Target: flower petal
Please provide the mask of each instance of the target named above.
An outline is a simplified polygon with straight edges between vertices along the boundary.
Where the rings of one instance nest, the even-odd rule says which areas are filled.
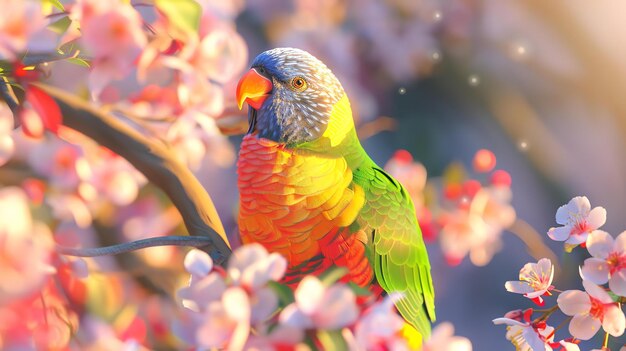
[[[511,326],[526,326],[529,324],[527,323],[521,322],[513,319],[500,317],[502,318],[497,318],[492,320],[492,321],[495,325],[499,325],[503,324]]]
[[[193,249],[189,251],[185,257],[184,262],[185,269],[191,274],[197,277],[203,277],[207,275],[213,268],[213,262],[211,258],[207,253],[197,249]]]
[[[593,230],[588,237],[586,243],[587,248],[589,252],[593,257],[601,259],[606,259],[611,251],[613,250],[614,240],[612,236],[606,232],[601,230]]]
[[[583,278],[592,282],[599,285],[607,283],[609,276],[609,267],[606,261],[602,259],[596,258],[589,258],[584,261],[584,265],[581,269],[581,274]]]
[[[301,309],[304,314],[311,314],[321,307],[327,307],[325,306],[321,306],[322,301],[326,292],[326,289],[322,283],[317,277],[311,276],[306,276],[299,284],[294,293],[295,299],[299,309]]]
[[[569,325],[569,331],[571,335],[582,340],[588,340],[592,338],[597,332],[600,328],[601,324],[599,320],[595,319],[588,314],[584,315],[578,314],[574,316]]]
[[[574,213],[581,214],[585,214],[585,215],[590,211],[591,207],[590,203],[587,197],[585,196],[577,196],[570,200],[570,201],[567,206],[568,206],[568,210],[569,210]]]
[[[530,293],[535,291],[527,282],[517,281],[507,281],[505,284],[505,289],[508,291],[513,293],[524,294]]]
[[[620,234],[619,234],[615,240],[614,249],[619,253],[626,253],[626,231],[625,231]]]
[[[313,322],[310,317],[302,312],[294,302],[284,308],[279,317],[280,322],[288,326],[298,328],[305,329],[309,329],[314,327]]]
[[[342,328],[352,323],[357,319],[359,311],[356,305],[356,297],[353,291],[345,285],[337,284],[330,287],[325,295],[321,305],[324,307],[317,311],[314,321],[317,327],[322,329],[331,330]]]
[[[562,227],[556,227],[550,228],[547,234],[552,240],[559,241],[564,241],[569,238],[571,231],[571,227],[569,226],[564,226]]]
[[[602,326],[605,331],[614,337],[618,337],[624,334],[624,331],[626,327],[626,319],[622,310],[615,304],[615,305],[610,306],[605,309],[604,317],[602,322]]]
[[[596,229],[600,227],[605,224],[606,220],[606,215],[607,213],[605,208],[601,207],[596,207],[590,211],[588,216],[587,218],[587,222],[590,227],[594,229]]]
[[[620,270],[612,274],[609,283],[609,287],[611,291],[617,295],[621,296],[626,297],[626,269],[620,269]]]
[[[607,304],[613,303],[613,301],[609,294],[601,287],[587,280],[583,280],[583,285],[587,293],[592,297],[601,301],[602,303]]]
[[[557,210],[555,218],[557,223],[562,225],[566,225],[569,220],[570,216],[570,212],[568,206],[569,205],[561,205]]]
[[[564,314],[571,316],[582,313],[588,312],[591,306],[590,299],[587,293],[579,290],[567,290],[560,294],[557,299],[557,303],[559,307]]]

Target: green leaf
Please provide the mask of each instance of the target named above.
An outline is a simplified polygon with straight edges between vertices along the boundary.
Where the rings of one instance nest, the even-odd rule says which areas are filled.
[[[80,66],[84,67],[89,68],[90,66],[89,62],[81,58],[76,57],[72,57],[67,59],[67,62]]]
[[[61,11],[65,11],[63,4],[58,0],[42,0],[42,4],[49,4],[55,7]]]
[[[47,27],[54,32],[58,34],[62,34],[66,32],[72,22],[69,18],[68,16],[65,16],[60,19],[54,22]]]
[[[199,28],[202,9],[200,5],[194,0],[155,0],[156,7],[166,16],[173,26],[180,30],[188,32],[197,32]]]
[[[273,290],[277,295],[279,299],[280,306],[283,307],[295,301],[294,295],[292,290],[287,286],[274,281],[269,281],[268,284],[269,288]]]
[[[343,337],[340,330],[336,330],[334,331],[318,331],[317,336],[319,340],[322,345],[322,350],[348,351],[348,346],[346,341]]]
[[[319,278],[324,285],[329,286],[330,286],[346,275],[348,273],[348,269],[345,267],[334,267],[322,273],[319,277]]]

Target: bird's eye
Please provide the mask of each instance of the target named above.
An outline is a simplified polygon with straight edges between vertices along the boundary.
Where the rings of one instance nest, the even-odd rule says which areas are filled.
[[[306,89],[307,88],[307,84],[304,78],[303,78],[299,76],[295,76],[291,81],[291,86],[294,90],[298,91],[302,91]]]

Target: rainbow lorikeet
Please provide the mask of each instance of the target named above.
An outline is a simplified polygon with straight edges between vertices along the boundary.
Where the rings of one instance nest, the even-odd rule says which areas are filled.
[[[428,257],[411,199],[402,185],[373,162],[361,145],[356,133],[349,101],[340,83],[328,67],[306,51],[292,48],[278,48],[260,53],[254,60],[251,68],[241,79],[237,87],[237,98],[240,109],[247,102],[249,106],[249,129],[241,145],[238,163],[238,183],[240,194],[239,225],[243,243],[258,242],[272,252],[279,252],[288,259],[287,283],[295,283],[306,274],[318,274],[333,266],[342,266],[348,269],[347,279],[363,287],[380,286],[387,292],[400,292],[404,297],[395,303],[401,315],[426,338],[430,333],[430,323],[435,320],[434,293]]]

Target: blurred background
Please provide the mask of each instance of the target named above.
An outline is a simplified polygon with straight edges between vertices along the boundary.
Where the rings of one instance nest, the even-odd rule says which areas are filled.
[[[513,350],[503,326],[494,326],[491,321],[513,309],[533,307],[530,301],[503,289],[506,280],[517,280],[520,267],[548,255],[557,266],[553,284],[560,290],[582,289],[577,267],[587,255],[583,249],[563,255],[562,243],[550,241],[545,233],[555,225],[555,210],[575,196],[586,195],[593,206],[604,206],[609,214],[603,229],[616,236],[626,228],[626,79],[626,3],[614,1],[544,0],[202,0],[201,37],[220,31],[208,58],[218,57],[213,67],[195,67],[191,74],[165,61],[139,66],[148,73],[149,90],[130,73],[117,71],[98,86],[92,78],[98,66],[97,50],[85,39],[85,50],[96,55],[92,69],[58,61],[47,66],[45,80],[106,107],[145,133],[168,141],[195,172],[212,197],[233,245],[238,244],[237,216],[236,153],[247,123],[246,114],[235,109],[234,88],[241,71],[259,52],[282,45],[305,49],[326,63],[340,79],[351,101],[359,134],[368,153],[412,190],[428,245],[435,285],[438,321],[452,321],[458,335],[470,338],[476,350]],[[166,197],[121,159],[82,136],[65,131],[57,138],[32,139],[13,133],[16,146],[11,161],[4,160],[4,145],[0,147],[0,185],[20,185],[28,194],[34,219],[47,223],[58,245],[95,247],[152,236],[184,233],[179,214]],[[167,349],[179,346],[167,330],[178,305],[171,296],[188,280],[182,268],[183,251],[169,247],[158,247],[127,255],[89,260],[90,276],[69,300],[90,312],[81,321],[79,339],[132,338]],[[485,221],[490,235],[478,238],[447,227],[464,206],[464,196],[450,195],[450,185],[463,185],[472,178],[480,182],[482,188],[491,189],[495,183],[504,182],[508,191],[489,195],[494,204],[492,218]],[[156,47],[162,25],[149,1],[130,1],[146,23],[137,24],[150,38],[137,45],[139,51]],[[475,153],[482,149],[491,150],[497,162],[486,171],[475,168]],[[600,332],[593,341],[581,344],[583,351],[601,345]],[[118,344],[102,345],[91,349],[118,349]],[[0,117],[13,120],[3,104]],[[206,74],[208,84],[192,79]],[[165,67],[178,73],[161,76]],[[555,297],[546,297],[549,307],[557,302]],[[626,343],[612,338],[612,347]],[[183,102],[179,85],[187,88]],[[218,70],[224,77],[211,77]],[[74,1],[62,1],[68,8]]]

